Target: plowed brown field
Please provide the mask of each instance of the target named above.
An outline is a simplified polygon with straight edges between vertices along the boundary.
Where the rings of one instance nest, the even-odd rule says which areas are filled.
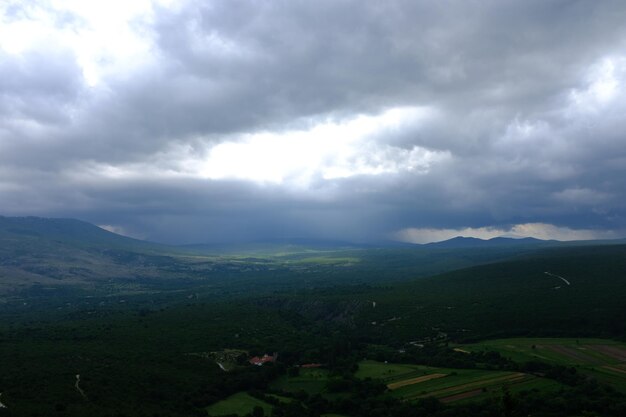
[[[617,360],[621,362],[626,362],[626,349],[619,346],[603,345],[589,345],[589,347],[607,356]]]
[[[411,385],[443,377],[447,376],[447,374],[436,373],[432,374],[423,376],[410,379],[401,381],[387,385],[387,388],[391,390],[395,390],[405,386]]]

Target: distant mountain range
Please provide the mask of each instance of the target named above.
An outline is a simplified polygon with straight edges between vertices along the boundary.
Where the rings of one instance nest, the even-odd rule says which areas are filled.
[[[458,236],[444,241],[429,243],[422,246],[434,248],[472,248],[483,247],[506,246],[534,246],[541,245],[545,246],[550,245],[560,244],[561,242],[554,240],[542,240],[530,237],[522,238],[516,238],[498,237],[490,239],[483,239]]]
[[[543,240],[530,237],[520,238],[499,237],[488,239],[483,239],[458,236],[447,240],[420,245],[421,247],[436,248],[453,248],[457,249],[464,248],[483,248],[506,247],[532,247],[569,246],[581,246],[594,245],[617,244],[626,243],[626,239],[584,240],[571,241]]]
[[[458,236],[447,240],[423,244],[415,244],[392,241],[384,241],[373,243],[359,243],[335,240],[307,238],[275,238],[243,243],[201,243],[174,246],[145,241],[124,236],[105,230],[88,222],[69,218],[15,217],[0,216],[0,247],[4,244],[30,241],[53,242],[85,248],[95,248],[100,247],[169,253],[190,250],[231,252],[240,250],[244,251],[261,249],[266,250],[283,247],[322,249],[377,248],[392,248],[396,247],[409,248],[470,248],[516,246],[545,246],[614,243],[626,242],[626,239],[614,240],[570,241],[543,240],[530,237],[520,238],[499,237],[488,239]]]
[[[223,253],[242,252],[262,252],[275,250],[311,249],[321,250],[354,249],[393,248],[433,249],[442,248],[458,249],[467,248],[525,246],[551,246],[566,243],[554,240],[543,240],[529,237],[525,238],[518,238],[498,237],[486,240],[477,238],[459,236],[447,240],[423,244],[419,244],[393,241],[381,241],[373,243],[358,243],[345,241],[297,238],[289,239],[269,239],[250,242],[221,244],[217,243],[180,245],[181,248],[208,252]]]
[[[166,287],[171,289],[183,282],[191,280],[214,280],[222,278],[231,282],[233,276],[259,281],[259,275],[266,272],[274,277],[278,271],[291,279],[299,271],[308,271],[307,280],[315,273],[319,275],[318,280],[331,283],[359,276],[370,280],[393,279],[408,279],[511,258],[555,246],[575,246],[621,243],[617,241],[561,242],[529,238],[515,239],[502,237],[487,240],[463,237],[422,245],[389,242],[367,245],[336,241],[308,239],[277,239],[244,244],[171,246],[139,240],[119,235],[80,220],[32,217],[0,217],[0,294],[20,293],[36,287],[59,290],[77,286],[85,289],[104,288],[119,291],[140,291],[148,285],[153,290]]]

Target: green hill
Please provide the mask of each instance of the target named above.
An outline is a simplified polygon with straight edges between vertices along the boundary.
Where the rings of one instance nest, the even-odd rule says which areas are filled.
[[[54,239],[65,241],[84,241],[88,239],[97,239],[101,241],[103,236],[108,237],[109,242],[118,236],[89,223],[74,219],[64,219],[32,217],[8,217],[0,216],[0,235],[4,238],[12,236],[17,236],[37,238]]]
[[[20,293],[34,288],[67,289],[77,285],[90,288],[97,282],[101,282],[114,278],[129,278],[146,276],[147,270],[160,261],[167,260],[170,253],[176,253],[176,249],[161,245],[129,238],[109,232],[89,223],[73,219],[50,219],[34,217],[0,217],[0,293]]]
[[[623,303],[626,298],[626,245],[556,248],[546,249],[518,259],[467,268],[386,288],[373,289],[357,297],[377,303],[375,307],[368,307],[359,315],[358,323],[368,334],[398,342],[407,342],[444,333],[455,339],[466,340],[499,336],[520,335],[582,336],[587,335],[616,337],[626,335],[626,310]]]

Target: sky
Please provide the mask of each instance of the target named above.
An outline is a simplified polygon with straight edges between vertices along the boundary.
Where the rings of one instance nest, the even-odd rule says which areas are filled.
[[[5,0],[0,3],[0,215],[79,218],[129,236],[169,243],[210,243],[300,238],[365,242],[399,241],[421,243],[462,235],[484,238],[503,236],[572,240],[626,237],[626,4],[619,0],[470,0],[466,1],[254,0],[106,0]]]

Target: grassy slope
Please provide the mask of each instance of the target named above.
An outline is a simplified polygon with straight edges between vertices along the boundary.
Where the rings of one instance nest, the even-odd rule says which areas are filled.
[[[362,379],[367,378],[378,379],[387,382],[391,382],[416,374],[424,375],[430,372],[434,372],[432,367],[408,364],[402,364],[384,363],[368,360],[366,360],[359,363],[359,366],[355,376]]]
[[[261,407],[266,415],[269,415],[272,409],[272,406],[260,400],[255,398],[244,392],[240,392],[231,396],[226,399],[214,404],[207,408],[207,411],[210,416],[218,416],[234,414],[241,416],[251,413],[256,406]]]
[[[129,238],[112,233],[88,223],[71,219],[47,219],[31,217],[19,218],[0,217],[0,294],[24,290],[34,285],[45,288],[57,287],[62,289],[74,286],[93,288],[93,283],[115,278],[143,277],[153,275],[157,267],[167,262],[171,253],[176,253],[175,249],[165,246]]]

